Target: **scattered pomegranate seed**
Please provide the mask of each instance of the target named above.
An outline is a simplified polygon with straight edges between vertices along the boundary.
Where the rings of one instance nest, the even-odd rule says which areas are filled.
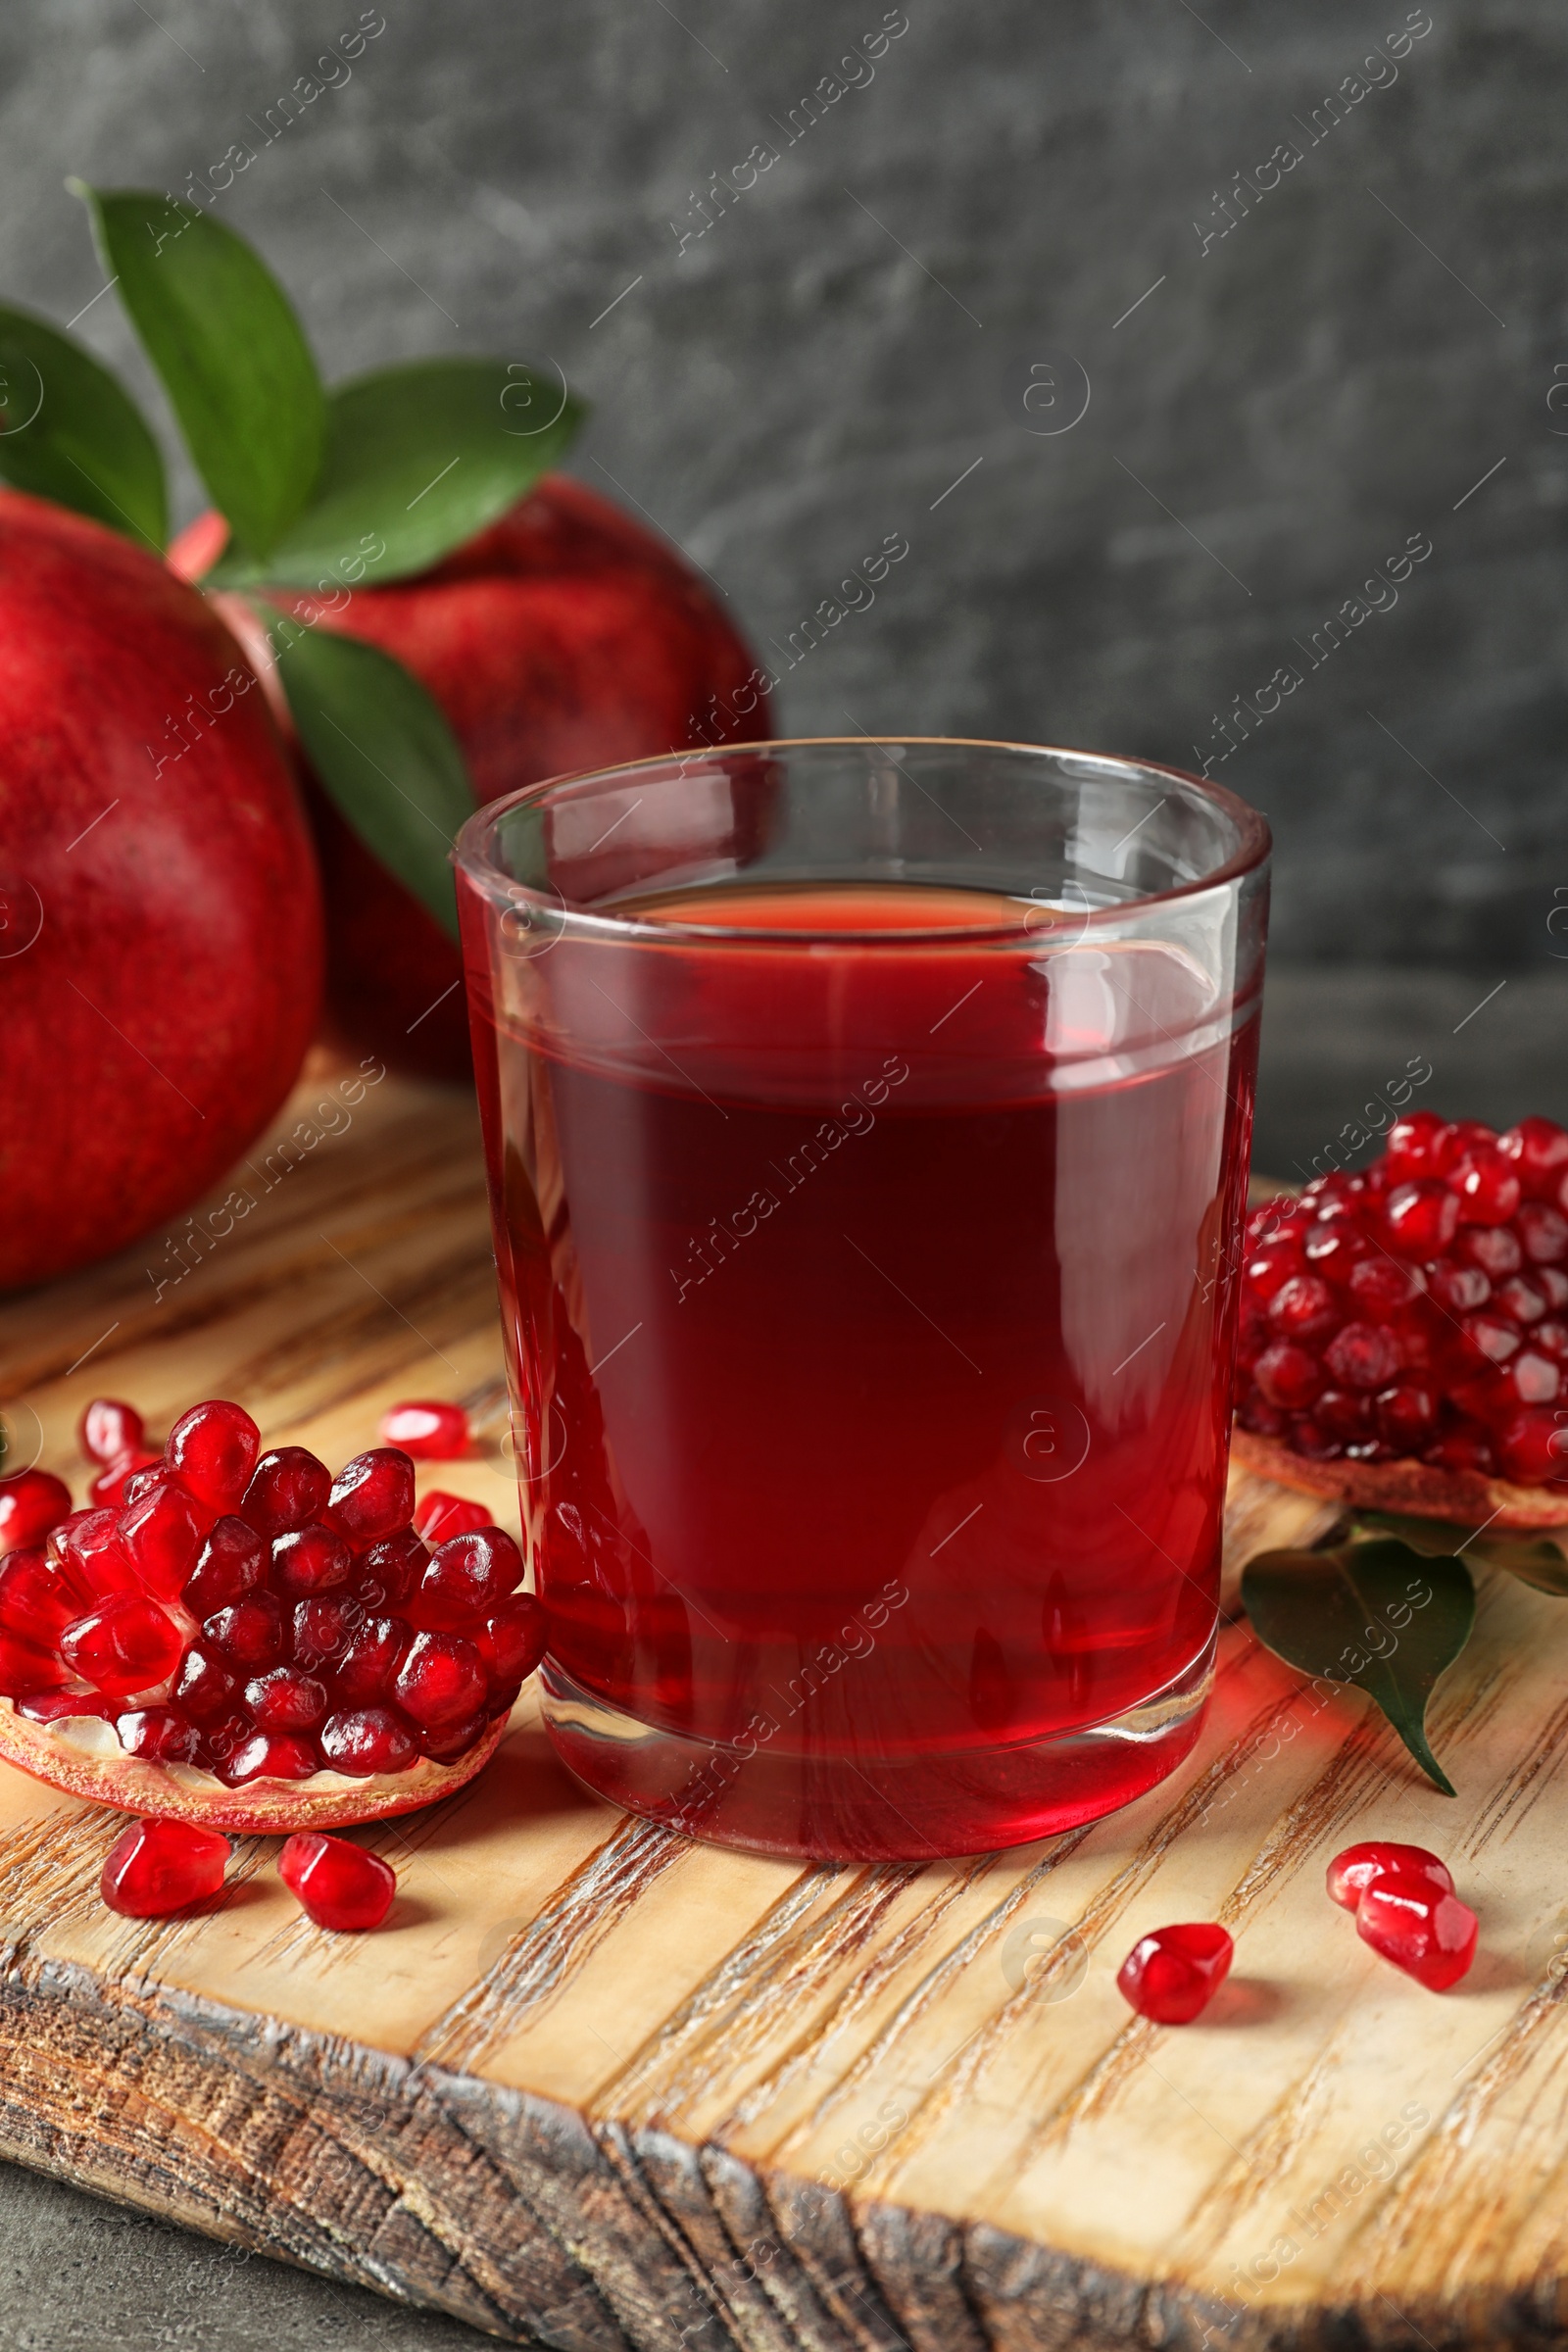
[[[224,1400],[210,1400],[194,1406],[176,1421],[166,1443],[164,1459],[189,1492],[218,1510],[229,1509],[244,1494],[256,1466],[261,1438],[256,1424],[240,1406]]]
[[[438,1544],[458,1535],[474,1531],[491,1523],[490,1514],[484,1505],[448,1493],[433,1491],[424,1496],[414,1516],[414,1528],[427,1543]]]
[[[1192,1923],[1161,1928],[1142,1937],[1119,1969],[1116,1984],[1131,2007],[1152,2022],[1169,2026],[1194,2021],[1221,1986],[1229,1971],[1234,1951],[1233,1939],[1223,1928],[1214,1923]]]
[[[318,1834],[295,1834],[286,1839],[277,1860],[280,1877],[312,1920],[321,1928],[342,1933],[368,1932],[382,1924],[396,1892],[396,1874],[384,1860],[344,1838]]]
[[[121,1508],[125,1499],[125,1490],[130,1481],[144,1470],[160,1465],[162,1456],[137,1449],[118,1456],[101,1470],[88,1485],[88,1497],[92,1503],[113,1509]]]
[[[332,1485],[326,1466],[305,1448],[288,1446],[269,1451],[259,1460],[239,1505],[239,1514],[261,1534],[271,1537],[301,1529],[318,1520]]]
[[[220,1834],[178,1820],[145,1819],[134,1822],[112,1846],[103,1866],[101,1891],[106,1905],[127,1917],[163,1917],[216,1894],[221,1887],[230,1852],[228,1840]]]
[[[384,1445],[397,1447],[417,1459],[445,1460],[462,1458],[471,1450],[471,1435],[467,1413],[461,1404],[444,1401],[406,1401],[390,1408],[382,1417],[378,1433]]]
[[[1281,1441],[1308,1460],[1387,1461],[1413,1457],[1442,1470],[1502,1477],[1528,1487],[1568,1481],[1568,1133],[1544,1119],[1527,1119],[1500,1137],[1477,1122],[1447,1122],[1425,1110],[1396,1123],[1383,1158],[1358,1174],[1318,1178],[1295,1200],[1281,1199],[1254,1212],[1248,1222],[1242,1281],[1237,1415],[1243,1428]]]
[[[1429,1876],[1392,1874],[1374,1878],[1360,1897],[1356,1910],[1356,1928],[1364,1942],[1435,1992],[1448,1989],[1468,1972],[1475,1954],[1478,1918],[1453,1892],[1436,1886]]]
[[[0,1478],[0,1554],[40,1544],[73,1510],[70,1492],[63,1481],[35,1467],[8,1478]]]
[[[1374,1840],[1355,1844],[1340,1852],[1327,1867],[1327,1890],[1331,1900],[1347,1910],[1354,1911],[1368,1886],[1387,1877],[1395,1876],[1421,1879],[1440,1891],[1453,1891],[1453,1882],[1446,1864],[1429,1850],[1411,1844]]]
[[[365,1452],[344,1466],[331,1486],[327,1512],[333,1526],[356,1546],[368,1545],[409,1524],[413,1514],[415,1494],[413,1463],[406,1452],[388,1446]]]
[[[88,1403],[78,1426],[78,1441],[84,1455],[102,1465],[109,1466],[130,1453],[145,1453],[145,1429],[142,1415],[129,1403],[108,1398],[95,1398]]]

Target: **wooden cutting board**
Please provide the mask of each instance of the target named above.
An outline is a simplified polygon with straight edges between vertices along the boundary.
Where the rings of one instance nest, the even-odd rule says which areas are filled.
[[[1298,1679],[1231,1624],[1202,1742],[1175,1778],[1114,1819],[1027,1848],[934,1866],[806,1867],[716,1852],[613,1814],[558,1769],[527,1702],[487,1775],[445,1807],[369,1835],[400,1872],[388,1928],[364,1940],[318,1936],[277,1883],[274,1840],[241,1840],[226,1894],[207,1917],[127,1924],[100,1907],[95,1879],[119,1822],[0,1767],[0,2153],[207,2231],[563,2352],[1002,2347],[1541,2343],[1568,2330],[1568,1607],[1493,1580],[1472,1647],[1439,1691],[1433,1718],[1460,1801],[1427,1788],[1355,1694],[1314,1707]],[[267,1434],[346,1458],[400,1394],[462,1396],[500,1432],[499,1342],[474,1115],[462,1097],[385,1080],[354,1098],[324,1065],[239,1179],[255,1206],[195,1224],[0,1312],[4,1395],[24,1439],[37,1411],[44,1462],[80,1480],[71,1430],[100,1390],[140,1401],[155,1428],[201,1394],[240,1396]],[[1467,1983],[1439,1999],[1374,1958],[1322,1891],[1328,1856],[1369,1834],[1437,1845],[1482,1916],[1482,1955]],[[1198,1917],[1222,1919],[1238,1938],[1234,1977],[1200,2024],[1160,2032],[1129,2015],[1112,1974],[1140,1932]],[[1233,1494],[1232,1562],[1322,1525],[1312,1501],[1244,1483]],[[426,1479],[483,1496],[516,1526],[511,1472],[499,1451]]]

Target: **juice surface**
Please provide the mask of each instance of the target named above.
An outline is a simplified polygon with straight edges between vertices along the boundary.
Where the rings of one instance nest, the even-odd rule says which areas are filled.
[[[1213,1632],[1228,1423],[1231,1278],[1250,1133],[1256,1008],[1218,1002],[1203,972],[1174,947],[1095,942],[1079,918],[985,893],[821,884],[662,898],[634,910],[670,927],[666,943],[576,941],[476,980],[472,989],[528,1535],[559,1664],[582,1688],[644,1725],[800,1762],[796,1788],[928,1759],[974,1759],[974,1820],[945,1829],[946,1850],[1005,1841],[980,1759],[1095,1726],[1150,1699],[1201,1654]],[[1099,1811],[1151,1778],[1130,1740],[1105,1745]],[[693,922],[743,934],[718,944],[684,937]]]

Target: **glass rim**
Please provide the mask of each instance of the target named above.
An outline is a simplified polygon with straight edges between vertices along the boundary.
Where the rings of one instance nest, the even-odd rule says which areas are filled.
[[[1229,789],[1169,763],[1086,749],[1009,740],[899,734],[883,738],[860,735],[768,739],[662,753],[602,767],[564,771],[481,805],[463,824],[449,852],[451,861],[494,906],[534,908],[564,930],[623,942],[798,947],[907,948],[911,943],[1019,942],[1020,925],[1001,922],[914,927],[908,929],[718,924],[597,910],[567,902],[558,889],[543,890],[505,872],[486,852],[496,826],[516,809],[541,803],[564,788],[747,756],[817,749],[876,750],[887,744],[962,752],[1002,752],[1048,760],[1084,760],[1178,783],[1230,817],[1241,838],[1232,857],[1193,880],[1101,907],[1065,910],[1081,921],[1080,942],[1092,931],[1109,929],[1150,909],[1176,905],[1240,882],[1267,862],[1272,850],[1271,827],[1261,812]],[[1037,953],[1047,942],[1024,926],[1024,943]]]

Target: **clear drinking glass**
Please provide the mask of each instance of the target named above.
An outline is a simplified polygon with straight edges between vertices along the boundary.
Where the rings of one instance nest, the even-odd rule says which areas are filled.
[[[554,1631],[542,1682],[549,1734],[570,1769],[602,1795],[697,1836],[773,1853],[874,1859],[990,1850],[1097,1817],[1157,1783],[1193,1745],[1211,1678],[1237,1288],[1266,921],[1268,827],[1232,795],[1171,769],[1063,750],[956,741],[777,743],[664,758],[531,788],[480,809],[459,837],[459,897],[490,1177],[525,1542]]]

